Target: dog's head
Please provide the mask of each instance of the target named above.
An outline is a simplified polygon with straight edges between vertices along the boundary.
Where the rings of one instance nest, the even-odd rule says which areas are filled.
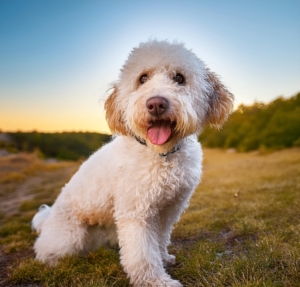
[[[145,43],[141,43],[139,47],[134,49],[121,70],[119,81],[114,84],[113,90],[105,104],[107,122],[112,132],[124,135],[134,135],[141,139],[145,140],[147,144],[159,152],[166,152],[172,149],[180,139],[192,134],[201,132],[206,123],[219,128],[227,118],[233,107],[234,97],[223,85],[215,74],[211,72],[197,56],[179,43],[170,43],[166,41],[151,41]]]

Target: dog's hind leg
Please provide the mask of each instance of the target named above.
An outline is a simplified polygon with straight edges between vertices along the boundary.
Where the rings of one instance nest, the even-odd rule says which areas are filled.
[[[44,222],[42,227],[42,231],[35,244],[34,247],[36,254],[37,259],[43,262],[48,262],[52,265],[56,265],[58,258],[59,258],[65,255],[80,254],[84,253],[87,230],[87,225],[78,221],[75,221],[74,218],[64,218],[58,214],[60,213],[51,212],[48,218]]]

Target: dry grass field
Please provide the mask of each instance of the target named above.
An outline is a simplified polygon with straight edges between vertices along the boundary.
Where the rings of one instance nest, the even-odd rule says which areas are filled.
[[[246,153],[230,153],[219,150],[204,150],[204,172],[202,182],[192,198],[190,206],[174,229],[170,251],[177,256],[177,265],[167,270],[170,274],[182,282],[184,286],[285,286],[289,287],[300,286],[300,148],[262,154],[258,152]],[[40,160],[35,155],[23,155],[0,158],[0,257],[0,286],[118,286],[122,287],[129,286],[126,277],[119,263],[118,250],[105,249],[101,248],[85,257],[64,257],[55,268],[51,268],[34,260],[32,248],[36,235],[30,231],[30,221],[40,203],[52,203],[63,185],[78,168],[79,163],[62,162],[56,163],[46,163]]]

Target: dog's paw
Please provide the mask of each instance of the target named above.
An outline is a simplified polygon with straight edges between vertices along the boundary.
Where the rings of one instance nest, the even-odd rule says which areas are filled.
[[[158,282],[158,284],[157,285],[153,285],[153,286],[158,287],[183,287],[183,286],[179,281],[171,279],[169,279],[164,281]]]
[[[145,286],[157,287],[183,287],[183,286],[179,281],[171,279],[171,278],[166,276],[166,277],[161,278],[153,279],[149,285],[145,285]]]
[[[183,287],[183,286],[179,281],[175,280],[174,280],[167,274],[166,274],[159,277],[145,277],[139,280],[132,282],[130,283],[132,283],[134,287]]]
[[[173,266],[176,264],[176,257],[174,255],[166,254],[163,258],[163,263],[164,267],[168,267]]]

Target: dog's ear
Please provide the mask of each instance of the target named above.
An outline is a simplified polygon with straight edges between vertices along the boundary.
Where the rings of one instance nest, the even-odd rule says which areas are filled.
[[[206,118],[206,122],[212,126],[218,128],[225,122],[229,115],[232,111],[233,107],[234,95],[229,92],[220,81],[219,77],[208,69],[207,70],[207,76],[206,80],[210,86],[208,90],[209,90],[208,96],[209,104],[209,108],[207,112]]]
[[[124,122],[122,109],[121,111],[120,106],[117,101],[118,91],[117,87],[113,87],[113,91],[112,92],[107,99],[104,106],[106,113],[106,119],[109,127],[113,134],[114,133],[125,135],[127,134],[127,131]]]

